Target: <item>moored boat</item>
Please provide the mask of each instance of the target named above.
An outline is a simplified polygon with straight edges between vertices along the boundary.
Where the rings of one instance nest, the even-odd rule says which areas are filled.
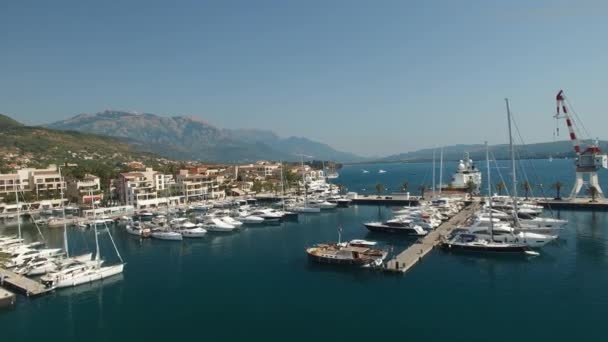
[[[422,227],[414,223],[410,220],[390,220],[383,222],[372,222],[364,223],[364,226],[371,231],[378,232],[397,233],[412,236],[424,236],[428,233]]]
[[[378,249],[370,248],[370,242],[362,240],[346,243],[338,243],[318,244],[305,249],[310,259],[319,263],[350,265],[363,267],[370,266],[380,266],[389,253]]]
[[[157,230],[152,230],[151,235],[151,237],[157,239],[162,240],[175,241],[179,241],[183,240],[183,235],[178,232],[165,230],[163,229],[155,229]]]

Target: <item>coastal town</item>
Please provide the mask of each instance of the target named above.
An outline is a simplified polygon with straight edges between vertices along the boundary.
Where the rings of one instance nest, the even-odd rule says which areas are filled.
[[[0,217],[5,228],[16,229],[16,235],[0,234],[0,284],[32,297],[67,288],[104,281],[123,274],[126,265],[115,238],[170,241],[207,240],[209,236],[239,234],[248,228],[297,225],[323,213],[335,218],[354,205],[354,218],[359,206],[373,205],[378,207],[377,219],[358,222],[372,235],[342,241],[342,225],[337,226],[338,241],[320,241],[304,248],[309,260],[314,263],[361,267],[386,273],[406,273],[438,246],[450,254],[505,254],[529,258],[540,256],[545,248],[556,243],[570,221],[553,215],[553,208],[608,209],[596,172],[608,166],[608,158],[593,142],[582,152],[575,135],[571,135],[578,156],[575,162],[575,181],[570,196],[562,199],[559,186],[555,198],[531,197],[532,187],[526,173],[522,182],[523,198],[518,195],[518,162],[512,134],[512,119],[508,100],[506,100],[510,157],[508,168],[512,184],[508,186],[491,174],[496,171],[503,180],[502,168],[490,166],[498,161],[491,156],[489,145],[485,143],[485,167],[481,167],[465,153],[445,182],[443,148],[426,170],[431,172],[431,188],[423,184],[418,187],[419,194],[411,195],[407,181],[389,193],[380,181],[374,185],[375,195],[367,191],[360,194],[339,183],[342,165],[332,161],[302,160],[288,163],[262,160],[251,163],[216,164],[168,160],[163,158],[152,159],[154,166],[138,160],[120,161],[66,151],[70,159],[57,164],[34,167],[31,155],[8,153],[3,158],[5,173],[0,174]],[[95,249],[75,254],[68,236],[93,230]],[[355,176],[351,167],[350,180],[387,177],[390,171],[380,168],[372,174],[364,168]],[[44,230],[63,230],[62,246],[48,246],[44,236]],[[396,234],[409,244],[397,251],[389,245],[379,247],[379,241]],[[13,306],[15,295],[2,289],[0,301],[5,306]],[[113,248],[102,250],[100,240],[101,233],[107,236]],[[590,197],[579,198],[586,176],[589,180],[587,184]],[[39,233],[26,240],[23,233],[25,226]],[[557,96],[558,110],[563,104],[563,112],[568,113],[560,92]],[[107,253],[112,250],[118,260],[106,264]],[[383,214],[381,207],[391,208],[388,214]]]
[[[22,197],[21,210],[44,210],[59,207],[63,204],[90,207],[92,203],[131,206],[135,209],[156,208],[163,206],[174,206],[192,202],[208,200],[220,200],[229,197],[250,196],[262,193],[276,194],[280,191],[294,191],[293,185],[302,177],[307,180],[324,179],[324,170],[316,169],[309,165],[287,164],[278,162],[260,161],[251,164],[233,165],[206,165],[195,163],[178,163],[185,168],[174,168],[176,173],[163,173],[136,161],[125,163],[124,168],[129,171],[119,173],[117,178],[103,181],[97,174],[84,173],[79,177],[66,175],[73,174],[78,165],[67,163],[63,166],[51,165],[44,168],[21,168],[9,173],[0,174],[0,216],[9,217],[16,212],[15,193]],[[281,176],[285,179],[283,190],[281,190]],[[63,201],[61,197],[62,191],[64,195]]]

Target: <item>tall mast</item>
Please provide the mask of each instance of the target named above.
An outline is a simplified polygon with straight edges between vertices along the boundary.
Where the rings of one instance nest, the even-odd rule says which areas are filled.
[[[433,149],[433,153],[432,168],[432,195],[434,198],[435,194],[435,189],[436,185],[435,184],[436,178],[436,174],[435,155],[435,149]]]
[[[508,122],[509,143],[511,158],[512,178],[513,182],[512,186],[513,206],[513,213],[514,219],[516,226],[519,226],[518,213],[518,208],[517,183],[516,171],[515,158],[515,154],[512,137],[511,118],[511,114],[510,109],[509,102],[508,98],[505,98]]]
[[[90,190],[92,206],[93,214],[93,221],[95,238],[96,248],[96,255],[95,259],[97,263],[99,267],[100,261],[100,252],[98,234],[97,229],[96,216],[94,200],[93,196],[92,189]]]
[[[64,195],[63,184],[60,184],[60,187],[62,212],[64,227],[63,237],[64,241],[64,247],[66,255],[69,259],[68,235],[67,237],[67,226],[66,219],[64,201]],[[64,183],[61,172],[61,168],[59,166],[58,169],[60,178],[60,182]]]
[[[440,161],[439,180],[439,193],[441,196],[442,191],[443,173],[443,146],[440,151]]]
[[[16,180],[19,180],[19,185],[15,184],[14,183],[15,189],[15,196],[17,208],[17,214],[18,232],[18,238],[21,239],[22,237],[21,227],[21,223],[20,216],[21,206],[19,202],[18,191],[18,189],[21,183],[20,177],[18,175],[17,178],[15,181],[16,183]]]
[[[305,208],[308,204],[307,203],[307,191],[305,177],[305,173],[303,160],[304,156],[305,155],[301,154],[301,159],[302,177],[303,185],[304,189],[305,199]]]
[[[490,241],[493,242],[493,227],[492,202],[492,190],[490,172],[489,150],[487,141],[485,142],[486,152],[486,165],[487,169],[488,185],[488,203],[489,209],[490,229],[489,228],[490,235]]]
[[[280,170],[281,176],[281,184],[282,200],[283,205],[282,206],[283,211],[285,211],[285,196],[284,177],[284,169],[282,161],[280,161],[281,166]]]

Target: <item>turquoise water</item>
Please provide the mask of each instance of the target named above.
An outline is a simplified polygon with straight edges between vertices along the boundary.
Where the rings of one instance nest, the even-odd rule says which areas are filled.
[[[471,341],[566,341],[576,338],[605,340],[604,322],[608,313],[608,215],[604,213],[563,211],[556,213],[571,222],[558,242],[543,249],[540,257],[529,259],[461,256],[434,251],[405,276],[388,275],[366,270],[356,270],[310,264],[303,249],[310,244],[337,239],[336,226],[343,225],[345,239],[366,238],[378,240],[387,248],[391,245],[397,252],[409,244],[407,240],[369,234],[360,222],[389,216],[389,209],[372,206],[354,206],[332,212],[300,217],[300,222],[287,222],[280,225],[246,229],[236,234],[210,236],[199,241],[172,242],[152,240],[141,241],[117,228],[112,228],[119,248],[128,263],[124,275],[100,286],[84,286],[29,300],[21,296],[14,310],[0,312],[0,336],[25,341],[103,341],[132,339],[154,341],[182,338],[207,341],[236,341],[244,338],[271,341],[309,341],[313,339],[361,340],[382,338],[416,341],[466,340]],[[345,166],[338,181],[353,190],[372,189],[376,181],[395,189],[406,177],[414,185],[429,181],[430,164]],[[533,161],[548,184],[560,177],[568,181],[571,163],[563,161]],[[70,233],[71,244],[80,250],[93,246],[93,234],[75,230]],[[61,245],[62,233],[61,229],[44,231],[51,245]],[[102,238],[105,255],[112,255],[109,243]],[[385,175],[376,174],[379,168],[387,170]],[[364,176],[360,168],[371,170]],[[12,233],[14,227],[0,229]]]

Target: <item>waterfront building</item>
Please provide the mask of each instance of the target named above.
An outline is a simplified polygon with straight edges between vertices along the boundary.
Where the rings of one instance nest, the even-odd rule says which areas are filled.
[[[74,199],[78,201],[77,202],[82,204],[91,203],[94,198],[95,201],[99,201],[103,199],[103,194],[101,190],[100,178],[98,176],[87,174],[81,179],[76,179],[68,180],[67,185],[67,192],[70,199]]]
[[[18,170],[14,173],[4,174],[0,174],[0,198],[7,199],[18,190],[22,192],[29,192],[37,198],[44,196],[51,196],[65,188],[65,183],[61,177],[58,167],[53,164],[44,169],[26,168]]]

